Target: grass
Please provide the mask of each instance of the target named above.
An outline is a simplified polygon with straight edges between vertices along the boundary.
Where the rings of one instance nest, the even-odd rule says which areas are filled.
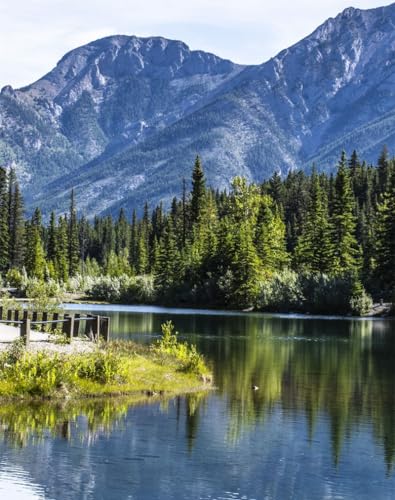
[[[22,344],[17,342],[9,349],[0,355],[0,398],[52,398],[91,397],[122,395],[145,392],[149,394],[164,393],[171,395],[201,390],[210,387],[211,374],[203,358],[197,351],[195,347],[178,341],[173,325],[169,322],[162,325],[163,338],[153,345],[144,346],[129,342],[116,341],[98,346],[93,352],[77,354],[55,354],[46,352],[32,353],[25,350]]]

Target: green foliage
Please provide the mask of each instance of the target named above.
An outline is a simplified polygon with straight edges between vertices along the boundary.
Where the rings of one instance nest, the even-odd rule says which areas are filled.
[[[0,396],[21,397],[29,396],[36,397],[64,397],[70,395],[95,395],[115,392],[124,393],[143,389],[147,390],[154,387],[165,388],[171,391],[184,388],[184,390],[200,387],[202,377],[206,381],[211,377],[203,359],[194,346],[179,342],[170,322],[163,326],[163,339],[153,346],[137,346],[131,342],[114,342],[96,348],[90,352],[78,354],[61,354],[42,351],[37,353],[28,352],[20,341],[14,343],[6,350],[0,353]]]
[[[7,272],[5,277],[6,281],[11,287],[15,287],[19,288],[21,287],[23,282],[23,278],[22,274],[18,269],[12,268],[7,271]]]
[[[98,350],[98,351],[80,358],[76,371],[77,376],[84,379],[87,379],[104,384],[116,381],[121,382],[125,380],[125,376],[123,373],[121,359],[113,353]]]
[[[356,280],[353,285],[352,293],[350,299],[350,310],[353,315],[359,316],[367,314],[372,309],[373,303],[371,296],[367,294],[362,284],[359,280]]]
[[[285,268],[283,271],[277,272],[262,282],[261,281],[256,304],[258,309],[264,310],[286,312],[302,311],[305,298],[300,283],[299,275],[293,271]]]
[[[168,321],[161,325],[162,333],[162,338],[157,341],[156,350],[159,354],[164,354],[174,356],[180,363],[180,370],[191,373],[194,373],[198,375],[204,375],[209,373],[202,355],[198,353],[195,345],[190,345],[185,342],[179,342],[178,337],[178,333],[174,329],[174,324],[170,321]]]
[[[22,287],[27,298],[31,300],[29,302],[29,307],[33,310],[40,312],[57,312],[60,304],[63,298],[63,290],[60,284],[54,280],[48,280],[47,283],[36,278],[27,278]]]
[[[153,278],[150,276],[134,276],[122,275],[118,277],[102,276],[89,279],[89,283],[85,289],[88,296],[93,299],[120,303],[122,302],[131,303],[135,302],[140,303],[150,303],[154,301],[155,297],[155,291],[153,283]]]
[[[0,226],[1,222],[1,207],[8,206],[8,212],[3,214],[7,223],[8,250],[2,254],[0,240],[0,270],[2,274],[22,272],[24,263],[28,276],[48,283],[52,280],[65,283],[68,291],[86,293],[93,299],[115,302],[183,304],[241,309],[259,307],[274,309],[323,310],[347,313],[366,310],[370,300],[359,293],[352,297],[351,284],[360,280],[363,287],[377,299],[392,298],[395,288],[395,228],[395,163],[384,150],[376,168],[360,162],[355,151],[349,160],[342,154],[336,175],[328,176],[313,169],[311,176],[293,170],[284,179],[277,173],[259,186],[239,177],[233,178],[231,192],[215,192],[207,187],[200,157],[196,158],[192,174],[192,191],[187,193],[185,180],[182,181],[182,199],[172,199],[170,211],[166,214],[161,203],[150,214],[148,203],[133,212],[130,224],[123,209],[114,221],[111,215],[96,217],[92,223],[84,218],[78,219],[74,193],[71,197],[69,214],[58,218],[52,213],[48,227],[43,227],[40,210],[36,210],[28,223],[23,224],[22,213],[23,206],[14,172],[0,174]],[[325,308],[324,295],[328,291],[331,303]],[[15,281],[23,290],[25,277],[20,284],[16,273]],[[1,255],[7,255],[8,262],[2,266]],[[292,271],[298,274],[297,284],[292,273],[287,276]],[[50,291],[42,290],[45,295],[51,295]]]
[[[70,363],[66,362],[63,358],[57,355],[50,356],[43,353],[32,354],[25,352],[12,363],[8,363],[12,356],[7,352],[0,357],[0,381],[4,380],[13,385],[14,395],[45,396],[47,397],[52,395],[64,385],[71,382],[73,374]]]

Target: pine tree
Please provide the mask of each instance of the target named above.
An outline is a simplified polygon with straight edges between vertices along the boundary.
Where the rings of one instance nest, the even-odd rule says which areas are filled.
[[[75,202],[74,189],[71,193],[70,206],[69,216],[68,239],[68,265],[69,273],[72,277],[77,273],[79,269],[80,253],[79,244],[78,225],[76,207]]]
[[[319,177],[315,169],[313,169],[311,179],[310,196],[310,200],[305,222],[295,250],[295,260],[298,266],[310,271],[320,273],[329,273],[331,270],[331,262],[332,248],[330,238],[330,228],[328,220],[328,213],[326,196],[322,189]]]
[[[270,274],[284,267],[288,260],[285,241],[285,225],[278,211],[277,205],[273,203],[271,197],[267,195],[261,195],[259,211],[257,219],[255,240],[257,251],[262,263],[263,268],[266,274]]]
[[[6,170],[0,167],[0,273],[4,272],[8,269],[9,265],[9,248],[10,244],[9,221],[8,190],[8,183]]]
[[[23,216],[23,200],[19,189],[19,185],[12,173],[10,176],[10,182],[14,183],[9,188],[9,214],[10,250],[9,249],[10,257],[10,267],[20,269],[22,268],[24,262],[25,240],[25,226]]]
[[[355,234],[356,226],[356,222],[354,213],[355,205],[355,201],[352,190],[349,173],[348,167],[347,169],[345,152],[343,151],[339,165],[337,175],[335,181],[335,192],[333,204],[332,225],[331,231],[332,235],[333,261],[333,273],[356,272],[360,266],[360,253]]]
[[[69,250],[68,233],[69,231],[68,222],[65,217],[60,217],[58,223],[56,235],[55,256],[55,269],[56,275],[60,281],[66,282],[69,275]]]
[[[239,308],[244,308],[253,306],[258,290],[259,282],[262,278],[262,266],[255,247],[253,239],[253,229],[249,223],[245,222],[233,227],[233,256],[230,268],[234,277],[233,281],[232,300],[233,305]]]
[[[52,211],[50,216],[50,220],[49,224],[47,242],[47,259],[53,262],[55,261],[56,251],[56,236],[57,238],[56,230],[56,216],[54,211]]]
[[[170,217],[167,221],[162,241],[160,243],[158,259],[157,272],[155,276],[155,283],[160,293],[164,294],[170,290],[179,283],[182,274],[180,256],[178,251],[172,223]]]
[[[138,264],[137,260],[138,258],[138,229],[137,214],[135,208],[132,215],[131,232],[130,242],[129,257],[130,266],[133,272],[137,272],[136,271]]]
[[[125,212],[123,208],[120,209],[118,220],[115,227],[115,232],[116,238],[115,251],[117,255],[121,255],[122,251],[129,247],[130,241],[130,232],[129,225],[126,218]]]
[[[30,221],[26,226],[26,237],[27,241],[25,253],[25,267],[28,275],[42,280],[44,277],[46,267],[45,254],[40,232],[41,226],[41,213],[37,208]]]
[[[205,183],[205,178],[199,155],[196,158],[192,175],[192,182],[191,205],[191,224],[198,223],[200,219],[203,207],[206,190]]]
[[[377,267],[376,272],[378,280],[387,296],[391,300],[395,301],[395,174],[393,173],[389,181],[389,186],[383,197],[383,201],[379,206],[377,236]]]
[[[187,220],[188,216],[187,211],[187,203],[186,186],[186,182],[185,178],[183,178],[182,187],[182,247],[184,247],[186,242],[187,233],[187,229],[188,225]]]
[[[378,166],[377,170],[378,176],[378,180],[379,196],[388,191],[389,187],[391,163],[389,159],[389,155],[388,150],[386,145],[384,145],[382,151],[378,160]]]
[[[272,176],[269,181],[268,189],[268,193],[277,205],[281,208],[284,204],[284,198],[285,192],[284,185],[282,181],[280,173],[277,170]]]

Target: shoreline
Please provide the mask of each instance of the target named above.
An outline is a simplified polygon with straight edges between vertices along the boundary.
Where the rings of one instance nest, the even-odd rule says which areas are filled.
[[[218,308],[211,308],[208,306],[182,305],[142,304],[138,303],[130,304],[102,301],[90,299],[86,300],[82,297],[71,299],[61,304],[66,310],[68,305],[75,306],[90,306],[98,307],[103,306],[118,307],[125,308],[125,312],[129,308],[153,308],[152,313],[156,314],[169,312],[169,314],[190,314],[191,312],[195,314],[232,316],[249,315],[268,315],[274,317],[286,317],[298,319],[319,319],[358,320],[370,320],[395,319],[395,312],[391,312],[391,303],[382,304],[378,303],[374,304],[368,314],[361,316],[354,316],[350,314],[312,313],[306,312],[291,312],[267,311],[250,309],[246,310],[241,310]],[[376,311],[378,308],[382,308],[381,313]],[[66,295],[65,299],[69,299]],[[137,310],[134,312],[141,312]]]
[[[55,399],[60,400],[144,395],[149,396],[164,395],[173,396],[212,389],[212,374],[201,355],[197,353],[194,347],[175,341],[171,348],[163,340],[149,346],[137,344],[131,341],[115,341],[103,343],[74,339],[72,343],[56,342],[56,336],[35,332],[36,340],[32,339],[28,348],[16,340],[20,338],[18,329],[9,326],[4,334],[4,325],[0,325],[0,401],[5,400]],[[10,335],[14,335],[14,339],[10,341]],[[9,339],[3,339],[7,334]]]

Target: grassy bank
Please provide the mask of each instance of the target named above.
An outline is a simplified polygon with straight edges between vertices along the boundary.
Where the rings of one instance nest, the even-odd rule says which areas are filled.
[[[144,346],[129,342],[112,342],[98,346],[94,351],[87,353],[63,354],[44,352],[33,353],[28,351],[19,343],[15,343],[0,355],[0,398],[70,398],[124,395],[140,392],[147,394],[165,393],[171,395],[195,391],[210,387],[211,374],[203,359],[194,346],[179,342],[172,324],[168,322],[162,326],[163,335],[161,339],[151,346]]]

